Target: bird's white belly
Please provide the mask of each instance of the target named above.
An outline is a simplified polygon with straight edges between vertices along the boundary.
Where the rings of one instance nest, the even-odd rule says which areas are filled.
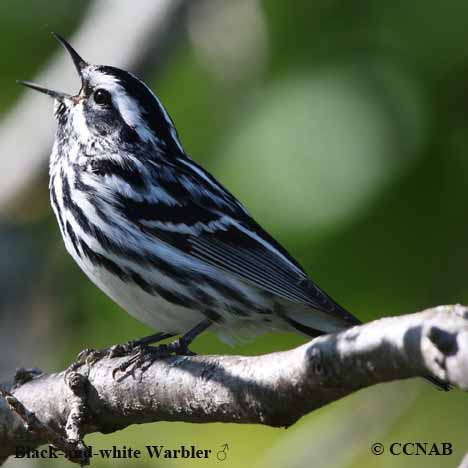
[[[200,312],[173,304],[158,295],[149,294],[134,283],[126,282],[121,279],[102,267],[93,265],[89,260],[73,255],[78,264],[93,283],[97,286],[126,311],[135,318],[156,331],[161,331],[173,333],[183,333],[194,327],[206,317]]]
[[[95,264],[84,255],[77,254],[69,236],[64,235],[64,239],[67,250],[91,281],[133,317],[156,331],[160,331],[178,334],[183,334],[207,318],[207,316],[195,308],[184,307],[170,302],[155,293],[149,293],[133,282],[123,280],[102,266]],[[253,313],[244,316],[240,316],[230,312],[228,304],[223,304],[223,298],[221,297],[215,311],[222,319],[219,323],[214,323],[213,328],[223,341],[232,344],[240,340],[258,335],[268,330],[285,328],[284,322],[277,317],[271,316],[264,316]],[[224,282],[235,289],[240,289],[267,310],[271,307],[270,300],[257,289],[225,274]]]

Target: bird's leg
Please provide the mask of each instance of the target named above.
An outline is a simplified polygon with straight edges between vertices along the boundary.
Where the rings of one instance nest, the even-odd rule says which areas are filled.
[[[154,334],[134,340],[131,340],[127,343],[131,346],[139,346],[152,344],[174,336],[176,334],[172,333],[159,332]]]
[[[132,365],[132,371],[144,364],[147,368],[156,358],[166,357],[172,354],[179,355],[196,355],[187,348],[197,336],[208,328],[213,323],[207,319],[198,324],[178,339],[168,344],[164,344],[154,347],[147,346],[147,344],[155,341],[146,341],[151,339],[151,337],[142,338],[145,342],[134,348],[135,354],[114,369],[112,374],[115,379],[116,372],[124,372]],[[165,339],[173,335],[166,334]],[[165,338],[159,338],[160,341]]]
[[[169,353],[173,353],[177,355],[196,355],[187,348],[193,342],[195,338],[209,327],[213,322],[207,319],[201,322],[191,329],[178,339],[172,342],[167,345],[161,345],[156,348],[157,349],[160,347],[166,346]]]
[[[136,348],[140,348],[147,345],[158,342],[176,335],[172,333],[159,332],[154,334],[137,339],[129,341],[125,343],[112,346],[109,350],[109,357],[118,357],[126,355],[132,353]]]

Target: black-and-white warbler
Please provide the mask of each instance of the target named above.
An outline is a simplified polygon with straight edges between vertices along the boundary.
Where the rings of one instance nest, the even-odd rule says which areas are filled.
[[[252,332],[256,334],[269,329],[298,331],[311,337],[345,329],[360,322],[335,302],[309,279],[299,264],[267,233],[254,221],[240,202],[185,153],[172,120],[158,99],[145,84],[129,72],[109,66],[99,66],[87,64],[64,39],[55,35],[71,56],[83,84],[76,96],[50,90],[29,82],[20,83],[56,98],[54,111],[58,126],[50,161],[50,191],[51,201],[67,250],[90,279],[119,305],[140,321],[161,332],[137,343],[147,343],[178,334],[185,334],[172,344],[171,350],[179,353],[189,352],[187,346],[198,334],[210,326],[223,336],[234,336]]]

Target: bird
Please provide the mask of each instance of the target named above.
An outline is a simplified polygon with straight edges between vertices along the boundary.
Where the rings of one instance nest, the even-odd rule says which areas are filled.
[[[27,81],[19,83],[54,98],[54,111],[57,127],[49,164],[49,183],[50,199],[67,251],[92,282],[133,317],[159,332],[130,342],[133,347],[153,344],[170,337],[180,336],[165,347],[166,352],[184,355],[192,353],[189,346],[198,335],[210,328],[226,341],[234,341],[271,330],[292,331],[311,337],[342,331],[361,323],[357,318],[341,306],[312,281],[298,262],[252,218],[247,209],[225,188],[185,152],[173,121],[159,99],[146,84],[130,72],[112,66],[88,64],[62,36],[52,33],[70,56],[81,82],[78,94],[70,95]]]

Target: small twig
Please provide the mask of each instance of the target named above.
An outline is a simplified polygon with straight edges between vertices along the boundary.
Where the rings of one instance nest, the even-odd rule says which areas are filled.
[[[16,397],[9,392],[0,388],[0,395],[4,397],[9,407],[23,420],[26,430],[35,434],[41,439],[46,440],[55,448],[63,452],[69,460],[77,463],[83,466],[89,464],[89,458],[87,454],[86,448],[81,440],[70,440],[64,437],[53,429],[47,424],[42,423],[36,416],[34,412],[29,411]]]
[[[70,398],[70,410],[65,427],[68,442],[73,441],[78,454],[82,454],[82,458],[89,463],[87,456],[88,451],[83,439],[84,434],[82,429],[85,423],[91,418],[86,406],[86,402],[88,391],[88,381],[85,376],[76,372],[70,372],[66,374],[66,381],[73,393],[74,397]]]

